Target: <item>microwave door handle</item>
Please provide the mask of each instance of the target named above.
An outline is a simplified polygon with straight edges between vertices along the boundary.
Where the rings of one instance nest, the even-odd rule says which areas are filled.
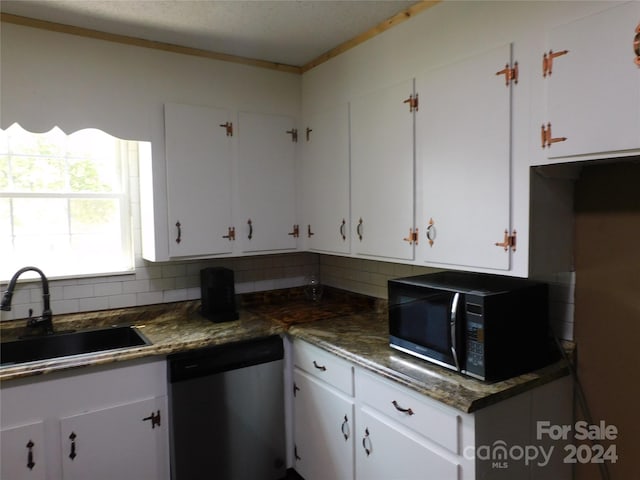
[[[461,371],[458,357],[456,348],[458,344],[457,312],[459,301],[460,293],[455,293],[451,306],[450,325],[451,351],[457,372]]]

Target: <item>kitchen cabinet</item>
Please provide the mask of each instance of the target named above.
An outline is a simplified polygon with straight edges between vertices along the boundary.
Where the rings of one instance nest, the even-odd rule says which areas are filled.
[[[0,464],[0,478],[16,480],[45,480],[47,469],[44,451],[44,426],[42,420],[0,429],[0,455],[2,460]]]
[[[165,397],[156,397],[77,414],[61,418],[60,422],[62,450],[63,476],[65,480],[103,479],[107,480],[112,478],[151,479],[162,478],[163,464],[164,460],[160,455],[166,453],[163,449],[167,428],[163,423],[168,421],[163,404]]]
[[[62,479],[138,479],[142,478],[169,479],[169,441],[167,416],[166,369],[164,360],[141,360],[110,367],[88,367],[80,373],[59,372],[34,379],[28,378],[3,382],[0,393],[2,397],[1,424],[2,432],[2,478],[29,479],[33,478]]]
[[[541,129],[538,146],[544,151],[542,162],[551,163],[589,158],[602,158],[618,156],[635,155],[640,154],[640,66],[635,60],[639,47],[633,43],[638,40],[640,21],[640,2],[630,2],[551,28],[548,32],[548,49],[540,54],[543,65],[540,69],[538,78],[547,90],[547,113],[535,128]]]
[[[356,375],[356,389],[360,404],[357,413],[359,447],[356,451],[356,470],[358,479],[374,479],[401,478],[409,480],[423,478],[425,472],[440,480],[458,480],[465,464],[470,462],[459,456],[459,446],[472,440],[468,434],[473,424],[472,416],[459,414],[452,409],[418,396],[367,373],[357,370]]]
[[[231,131],[225,125],[231,125],[228,110],[194,105],[165,104],[165,147],[167,178],[167,196],[169,248],[169,257],[183,257],[206,256],[232,253],[233,243],[229,237],[229,229],[232,225],[231,213],[232,173]]]
[[[312,251],[343,254],[350,253],[350,201],[349,124],[349,106],[345,104],[332,109],[312,114],[306,120],[306,127],[302,141],[302,194],[304,201],[304,222],[301,234],[306,241],[306,247]]]
[[[556,426],[570,424],[573,418],[572,382],[570,377],[561,378],[469,413],[463,412],[350,362],[301,340],[293,339],[294,382],[294,416],[295,470],[307,480],[330,478],[363,480],[397,478],[421,480],[427,476],[443,480],[472,480],[486,478],[501,480],[557,479],[562,480],[571,478],[571,465],[564,463],[566,441],[537,438],[537,423],[542,420]],[[522,458],[496,458],[496,446],[535,448],[538,455],[541,447],[552,454],[544,461],[526,461]]]
[[[458,465],[432,451],[428,446],[421,442],[418,436],[387,421],[387,419],[365,408],[358,412],[359,430],[361,442],[357,451],[357,479],[386,480],[392,478],[400,478],[408,480],[418,480],[424,478],[428,474],[430,478],[441,480],[458,480]]]
[[[353,479],[354,471],[354,424],[353,375],[351,365],[310,345],[296,341],[294,345],[294,446],[295,469],[306,480],[323,480],[329,478],[339,480]]]
[[[300,232],[296,224],[295,193],[295,147],[298,140],[298,133],[292,118],[287,116],[246,112],[240,112],[238,120],[238,154],[237,158],[238,186],[235,197],[236,211],[236,239],[241,246],[241,251],[249,253],[290,250],[295,250]]]
[[[414,259],[414,242],[411,236],[414,231],[414,110],[414,87],[412,79],[353,98],[351,102],[351,154],[352,250],[354,255],[407,261]]]
[[[420,108],[416,115],[416,159],[418,178],[417,204],[419,236],[418,257],[430,265],[458,268],[484,268],[496,270],[508,270],[510,266],[510,248],[502,248],[495,245],[502,242],[506,232],[511,232],[511,90],[518,87],[515,82],[516,62],[512,60],[511,45],[505,45],[438,69],[426,71],[416,78],[416,91],[420,96]]]

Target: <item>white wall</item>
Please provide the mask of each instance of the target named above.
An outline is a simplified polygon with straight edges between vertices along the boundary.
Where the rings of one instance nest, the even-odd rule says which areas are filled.
[[[0,23],[0,112],[2,129],[16,122],[33,131],[47,131],[56,124],[68,132],[94,126],[121,138],[151,141],[154,166],[154,190],[165,190],[163,102],[175,102],[267,113],[277,113],[299,117],[301,79],[298,75],[208,59],[129,46],[5,23]],[[58,280],[51,282],[52,308],[55,314],[89,311],[200,298],[198,270],[206,266],[217,265],[230,267],[236,271],[237,292],[283,288],[302,284],[306,275],[318,270],[318,257],[314,254],[278,255],[232,259],[163,263],[145,262],[141,256],[141,227],[138,164],[131,167],[132,217],[136,269],[134,274]],[[41,292],[39,283],[20,283],[13,300],[13,311],[2,313],[1,320],[26,317],[31,307],[37,315],[41,308]],[[153,213],[166,224],[166,204]]]

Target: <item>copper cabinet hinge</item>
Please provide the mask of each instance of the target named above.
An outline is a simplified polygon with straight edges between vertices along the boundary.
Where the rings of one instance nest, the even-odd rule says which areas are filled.
[[[226,238],[230,241],[235,241],[235,227],[228,227],[228,233],[227,235],[223,235],[222,238]]]
[[[415,229],[411,228],[409,230],[409,234],[407,237],[403,238],[403,240],[409,242],[410,245],[416,244],[417,246],[418,242],[418,228]]]
[[[233,123],[231,122],[227,122],[223,124],[218,125],[221,127],[226,129],[226,136],[233,136]]]
[[[512,82],[516,84],[518,83],[519,72],[518,63],[519,62],[515,62],[511,68],[508,63],[505,64],[505,68],[497,72],[496,71],[496,76],[505,75],[505,85],[508,87]]]
[[[294,223],[292,232],[289,232],[288,235],[290,235],[294,237],[294,238],[298,238],[299,236],[299,225],[295,224]]]
[[[545,147],[549,147],[554,143],[567,141],[567,137],[560,137],[552,138],[551,125],[549,121],[545,127],[544,123],[541,127],[541,145],[544,150]]]
[[[403,103],[408,103],[409,107],[409,112],[411,113],[418,110],[419,102],[418,95],[416,92],[415,97],[412,93],[408,98],[403,101]]]
[[[157,413],[152,412],[150,416],[143,418],[142,421],[149,421],[152,423],[151,424],[153,430],[156,426],[160,427],[161,425],[161,421],[160,410],[157,410]]]
[[[286,131],[286,133],[291,135],[293,144],[294,143],[297,143],[298,139],[298,133],[297,129],[293,128],[292,130]]]
[[[551,76],[552,72],[553,64],[553,60],[558,57],[565,55],[570,52],[568,50],[564,50],[556,52],[553,52],[553,50],[549,50],[549,52],[543,54],[542,66],[543,76],[545,79],[547,76]]]
[[[495,242],[495,246],[503,247],[506,252],[510,249],[514,252],[516,251],[516,239],[517,233],[514,229],[512,234],[509,234],[508,230],[505,229],[504,234],[504,238],[502,242]]]

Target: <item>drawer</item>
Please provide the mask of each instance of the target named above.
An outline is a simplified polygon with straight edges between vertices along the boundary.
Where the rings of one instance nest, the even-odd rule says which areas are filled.
[[[354,389],[353,380],[353,368],[350,363],[332,354],[310,344],[306,342],[298,340],[294,340],[293,345],[293,351],[294,365],[304,371],[316,378],[320,379],[339,390],[348,395],[353,396]]]
[[[356,371],[355,384],[357,395],[361,402],[368,405],[388,417],[453,452],[459,455],[459,434],[461,422],[461,417],[455,411],[428,398],[424,397],[401,386],[359,370]]]

